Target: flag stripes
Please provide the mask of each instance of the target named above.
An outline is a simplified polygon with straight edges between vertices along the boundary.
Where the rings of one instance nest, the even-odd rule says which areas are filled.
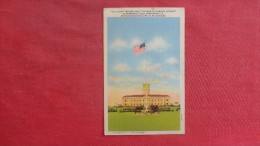
[[[135,46],[133,50],[133,54],[136,55],[145,51],[145,43],[143,43],[143,44]]]

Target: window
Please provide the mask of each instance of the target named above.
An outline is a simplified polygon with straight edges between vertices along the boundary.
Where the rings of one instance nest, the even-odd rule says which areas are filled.
[[[126,105],[126,104],[125,103],[125,105]]]
[[[125,102],[127,101],[126,99]]]
[[[167,104],[168,106],[168,103]]]

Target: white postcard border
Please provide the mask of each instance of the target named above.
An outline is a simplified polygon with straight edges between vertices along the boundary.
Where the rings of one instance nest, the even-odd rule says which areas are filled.
[[[104,134],[107,135],[148,135],[169,134],[185,134],[185,8],[167,7],[162,8],[158,7],[148,8],[139,7],[141,8],[134,7],[136,8],[104,8],[103,15],[103,23],[104,23],[103,27],[104,43],[103,41],[104,47],[104,100]],[[180,130],[178,131],[117,131],[109,132],[108,129],[108,103],[107,82],[107,17],[120,17],[123,15],[120,13],[111,13],[111,10],[117,11],[124,10],[134,10],[139,11],[137,10],[143,11],[141,10],[168,11],[166,10],[170,11],[163,14],[166,14],[162,17],[180,17],[180,104],[181,108],[180,113]],[[145,16],[148,17],[160,17],[158,16]],[[132,16],[135,17],[145,17],[143,16]]]

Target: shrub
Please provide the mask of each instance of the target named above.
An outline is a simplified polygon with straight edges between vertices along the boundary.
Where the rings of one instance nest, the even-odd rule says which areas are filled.
[[[160,108],[159,106],[159,111],[171,111],[171,110],[170,106],[161,106]]]
[[[135,107],[133,106],[127,106],[123,108],[122,111],[123,112],[135,112]]]
[[[108,110],[108,112],[117,112],[117,109],[113,108],[114,107],[109,107]]]

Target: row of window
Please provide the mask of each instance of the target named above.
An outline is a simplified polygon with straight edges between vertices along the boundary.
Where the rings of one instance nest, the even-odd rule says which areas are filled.
[[[135,106],[136,105],[136,106],[140,105],[144,105],[144,102],[143,104],[139,103],[141,104],[131,104],[133,103],[129,104],[125,104],[125,106],[128,105]],[[151,103],[151,105],[164,105],[161,103],[153,103],[155,104]],[[168,105],[168,103],[164,104],[167,105]],[[149,103],[149,105],[150,105],[150,104]]]
[[[132,103],[134,101],[135,102],[136,101],[140,101],[142,100],[131,100]],[[157,100],[155,99],[153,100],[152,98],[151,101],[155,101]],[[125,102],[130,101],[130,100],[125,100]],[[161,99],[162,102],[164,100],[162,99]],[[160,101],[159,99],[156,101]],[[150,99],[147,100],[150,101]],[[165,100],[168,101],[168,99]],[[145,101],[144,99],[143,101]]]

